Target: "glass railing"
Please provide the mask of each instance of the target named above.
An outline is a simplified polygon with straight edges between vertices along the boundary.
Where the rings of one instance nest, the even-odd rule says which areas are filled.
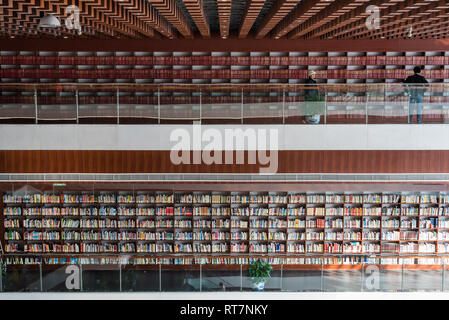
[[[424,123],[449,123],[449,83],[433,83],[424,88],[410,85],[406,87],[401,83],[389,83],[387,84],[319,84],[311,86],[302,84],[209,84],[205,85],[183,84],[0,84],[0,123],[41,124],[49,123],[96,124],[188,124],[194,123],[209,124],[381,124],[401,124],[414,123],[420,120]],[[418,119],[417,112],[420,108],[423,119]]]
[[[236,264],[224,265],[203,263],[187,265],[139,264],[128,257],[108,255],[103,264],[93,264],[98,255],[65,264],[44,264],[45,258],[35,260],[33,264],[19,265],[7,264],[0,277],[0,292],[167,292],[206,292],[232,291],[236,292],[257,291],[254,280],[249,276],[247,264]],[[278,292],[441,292],[449,290],[448,266],[444,263],[435,265],[412,264],[405,258],[400,264],[390,265],[369,262],[358,264],[326,264],[322,262],[326,259],[316,258],[323,263],[301,265],[287,264],[272,264],[271,277],[266,280],[263,291]],[[3,261],[12,258],[19,256],[5,255]]]

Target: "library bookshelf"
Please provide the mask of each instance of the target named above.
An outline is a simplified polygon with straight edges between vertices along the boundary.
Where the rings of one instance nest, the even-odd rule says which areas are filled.
[[[275,265],[331,265],[350,266],[365,264],[398,265],[402,264],[421,265],[441,265],[449,262],[449,193],[435,192],[347,193],[330,192],[316,193],[270,192],[121,191],[117,192],[106,191],[90,192],[79,192],[18,194],[5,192],[2,196],[2,243],[7,263],[19,265],[41,263],[52,265],[71,263],[93,264],[176,265],[194,265],[201,264],[222,265],[248,264],[255,259],[265,258]]]
[[[400,82],[409,75],[416,65],[425,67],[423,74],[431,82],[449,82],[449,51],[361,51],[283,52],[105,52],[93,51],[89,52],[27,51],[0,51],[0,77],[3,82],[51,82],[108,83],[112,82],[125,83],[287,83],[304,83],[309,71],[316,71],[318,83],[371,83]]]

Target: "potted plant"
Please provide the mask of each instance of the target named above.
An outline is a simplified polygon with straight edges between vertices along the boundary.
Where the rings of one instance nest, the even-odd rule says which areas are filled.
[[[304,109],[303,107],[305,117],[307,122],[312,124],[316,124],[320,123],[320,116],[324,113],[325,103],[325,97],[321,94],[316,94],[307,96],[306,97],[304,104]]]
[[[264,289],[265,282],[271,277],[271,273],[272,267],[269,263],[264,262],[260,259],[248,265],[248,271],[250,279],[253,284],[253,288],[257,290],[258,291],[263,291]]]

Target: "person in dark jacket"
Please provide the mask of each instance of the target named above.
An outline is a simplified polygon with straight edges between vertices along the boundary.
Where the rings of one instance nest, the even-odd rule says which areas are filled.
[[[308,101],[313,100],[317,95],[318,97],[318,91],[316,88],[316,79],[315,81],[316,76],[316,72],[314,71],[309,71],[308,76],[309,76],[305,83],[307,89],[305,91],[305,100]]]
[[[429,86],[428,81],[424,77],[419,74],[421,71],[421,67],[418,66],[413,69],[414,75],[407,77],[404,82],[408,85],[406,85],[405,89],[409,94],[410,99],[409,118],[409,123],[411,123],[415,107],[417,110],[417,122],[422,124],[422,111],[423,97],[427,87]]]
[[[307,114],[305,118],[306,123],[315,124],[319,123],[320,119],[320,114],[316,112],[317,106],[320,96],[319,91],[317,87],[317,83],[315,79],[316,75],[316,71],[309,71],[308,76],[309,76],[305,83],[304,97],[306,102],[305,106],[305,110],[304,110]]]

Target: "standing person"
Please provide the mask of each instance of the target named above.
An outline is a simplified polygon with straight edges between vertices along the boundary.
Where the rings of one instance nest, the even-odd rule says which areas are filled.
[[[318,96],[318,91],[316,88],[316,79],[315,81],[316,76],[316,72],[312,70],[313,71],[309,71],[308,75],[308,79],[305,82],[307,88],[305,91],[305,100],[308,101]]]
[[[312,124],[316,124],[320,122],[321,110],[321,104],[320,102],[321,98],[317,87],[317,83],[315,79],[316,77],[316,72],[312,70],[308,74],[308,78],[305,82],[305,87],[306,87],[304,91],[305,101],[306,102],[304,111],[306,116],[306,122]]]
[[[427,89],[425,87],[429,87],[428,81],[424,77],[420,75],[421,67],[417,66],[413,69],[414,75],[410,76],[405,79],[404,83],[408,84],[405,89],[409,94],[410,98],[409,123],[411,123],[415,107],[417,110],[417,123],[422,123],[422,112],[423,96]]]

